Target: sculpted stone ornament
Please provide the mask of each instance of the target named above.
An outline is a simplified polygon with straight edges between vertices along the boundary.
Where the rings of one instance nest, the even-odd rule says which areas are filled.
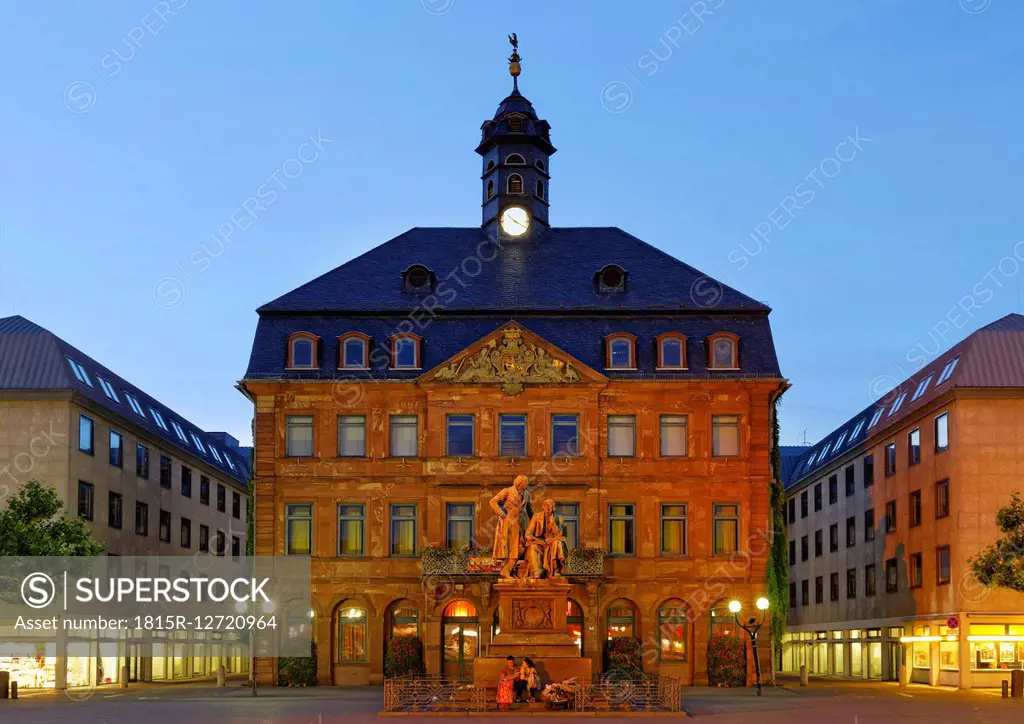
[[[503,489],[491,499],[490,506],[499,519],[496,532],[493,559],[504,561],[500,574],[502,579],[524,578],[530,580],[537,580],[545,578],[556,579],[563,577],[567,559],[567,548],[561,522],[555,514],[555,502],[551,499],[545,500],[540,511],[529,517],[528,478],[524,475],[518,475],[511,486]]]
[[[522,534],[528,523],[527,511],[528,499],[527,487],[529,479],[524,475],[519,475],[514,480],[512,486],[503,489],[491,499],[490,506],[499,519],[495,535],[493,558],[505,561],[500,574],[503,579],[511,579],[513,570],[517,563],[523,556]]]
[[[579,373],[567,362],[552,357],[536,345],[522,340],[522,330],[513,327],[505,330],[500,346],[493,340],[476,354],[454,362],[440,369],[434,376],[434,381],[465,383],[500,383],[504,392],[509,395],[516,395],[522,392],[525,383],[574,383],[580,381]]]
[[[542,510],[534,514],[526,530],[525,536],[526,544],[526,558],[528,566],[528,579],[540,579],[546,576],[550,578],[561,578],[564,570],[567,557],[566,539],[563,534],[561,524],[554,512],[555,506],[554,500],[546,499],[542,506]]]

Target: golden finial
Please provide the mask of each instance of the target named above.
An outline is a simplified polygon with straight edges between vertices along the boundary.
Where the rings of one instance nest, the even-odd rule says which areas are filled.
[[[518,39],[516,33],[512,33],[508,39],[513,48],[513,52],[508,59],[510,75],[513,77],[514,85],[514,91],[518,91],[518,78],[521,73],[521,58],[518,52]]]

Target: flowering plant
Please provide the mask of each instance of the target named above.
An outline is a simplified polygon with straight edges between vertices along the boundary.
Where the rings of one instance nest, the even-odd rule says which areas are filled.
[[[732,636],[715,636],[708,644],[708,671],[709,683],[713,686],[746,686],[746,645],[743,640]]]

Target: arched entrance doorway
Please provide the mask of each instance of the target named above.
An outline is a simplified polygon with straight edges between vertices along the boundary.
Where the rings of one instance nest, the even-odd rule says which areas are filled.
[[[569,632],[572,637],[578,649],[580,657],[583,653],[584,617],[583,610],[579,603],[572,599],[568,599],[567,614],[567,623]]]
[[[388,659],[387,654],[391,646],[391,640],[400,637],[412,637],[420,640],[419,612],[415,605],[407,600],[400,600],[391,603],[386,610],[384,622],[384,653],[383,660],[386,668]],[[386,676],[390,673],[385,671]]]
[[[467,601],[459,600],[447,605],[442,614],[442,646],[444,654],[443,672],[445,676],[456,678],[472,678],[474,662],[479,653],[480,626],[476,608]]]
[[[613,646],[621,646],[615,642],[620,639],[638,639],[639,629],[637,623],[636,605],[631,601],[626,599],[618,599],[610,604],[606,611],[606,632],[605,657],[605,669],[609,668],[612,664],[609,653]],[[632,644],[624,644],[629,648]]]

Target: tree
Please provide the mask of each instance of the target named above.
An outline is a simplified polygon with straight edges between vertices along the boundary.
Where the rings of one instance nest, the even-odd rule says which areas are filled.
[[[975,577],[986,586],[1007,588],[1019,592],[1024,592],[1024,503],[1018,491],[1011,493],[1011,502],[996,513],[996,522],[1002,534],[995,543],[970,560],[970,564]]]
[[[63,504],[54,488],[45,485],[34,479],[25,484],[11,499],[6,509],[0,511],[0,556],[94,556],[102,554],[106,548],[93,538],[80,518],[67,516],[63,511]]]

